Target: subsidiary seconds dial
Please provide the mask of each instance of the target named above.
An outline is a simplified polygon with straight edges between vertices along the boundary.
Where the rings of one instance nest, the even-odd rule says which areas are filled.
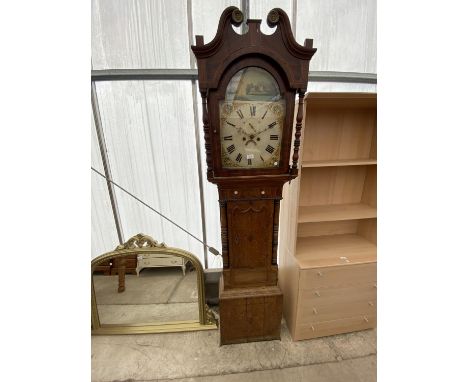
[[[222,163],[224,168],[273,168],[278,167],[281,148],[284,114],[284,100],[270,102],[256,101],[248,101],[220,102],[220,135],[222,155]]]

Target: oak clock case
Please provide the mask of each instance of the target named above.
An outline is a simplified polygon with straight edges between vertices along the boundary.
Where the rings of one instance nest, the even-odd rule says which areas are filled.
[[[232,28],[243,23],[243,14],[237,7],[229,7],[221,15],[216,36],[211,42],[205,44],[202,36],[196,36],[196,45],[191,47],[197,60],[199,85],[202,101],[202,110],[208,180],[217,185],[219,197],[223,267],[219,290],[220,344],[225,344],[280,339],[283,297],[278,285],[277,255],[280,205],[283,184],[297,176],[302,116],[302,102],[307,86],[310,60],[315,51],[309,38],[302,47],[294,39],[287,14],[278,7],[270,11],[267,18],[268,25],[277,29],[270,35],[263,34],[260,29],[261,20],[247,20],[247,33],[239,35]],[[296,133],[292,143],[295,97],[299,93],[299,106],[296,121]]]

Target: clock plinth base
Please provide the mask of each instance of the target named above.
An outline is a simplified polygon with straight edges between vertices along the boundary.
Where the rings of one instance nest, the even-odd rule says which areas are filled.
[[[282,306],[283,298],[282,293],[278,286],[270,286],[246,288],[224,289],[223,277],[221,277],[220,284],[219,302],[220,322],[220,345],[271,340],[280,340],[280,335],[282,312]]]

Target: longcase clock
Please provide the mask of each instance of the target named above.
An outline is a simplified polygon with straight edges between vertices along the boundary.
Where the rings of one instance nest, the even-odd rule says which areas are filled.
[[[309,62],[316,50],[312,46],[312,40],[306,39],[303,47],[294,40],[288,17],[284,11],[277,8],[270,11],[267,18],[268,25],[277,29],[269,36],[260,31],[261,20],[247,20],[248,33],[240,35],[232,29],[243,22],[243,14],[237,7],[229,7],[221,15],[216,36],[211,42],[204,44],[203,36],[196,36],[196,44],[192,48],[198,62],[199,88],[201,94],[208,181],[218,185],[220,212],[223,266],[223,273],[220,284],[220,344],[279,339],[282,313],[282,294],[277,284],[277,252],[279,213],[283,184],[297,176],[297,166],[303,115],[303,99],[307,87]],[[295,100],[298,94],[298,107],[294,140],[292,138]]]

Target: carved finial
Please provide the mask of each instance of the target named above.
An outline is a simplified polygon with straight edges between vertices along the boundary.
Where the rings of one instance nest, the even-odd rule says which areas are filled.
[[[152,247],[167,248],[166,244],[162,242],[160,243],[149,236],[139,233],[131,238],[123,244],[117,246],[115,250],[129,249],[138,248],[147,248]]]
[[[242,22],[244,18],[244,16],[242,12],[237,8],[233,10],[231,16],[232,24],[236,25],[234,26],[239,26]]]
[[[268,26],[272,28],[273,27],[278,23],[280,16],[278,10],[275,8],[276,9],[272,9],[268,14],[267,18],[267,22]]]

